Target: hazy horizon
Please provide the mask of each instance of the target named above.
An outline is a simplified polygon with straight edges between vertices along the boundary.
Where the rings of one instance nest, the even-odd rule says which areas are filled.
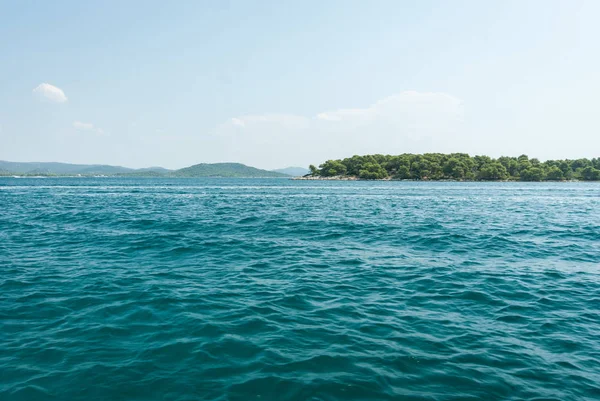
[[[151,165],[139,167],[132,167],[125,165],[121,165],[102,163],[74,163],[58,161],[41,161],[37,160],[33,161],[22,161],[4,160],[0,159],[0,163],[25,163],[23,164],[51,163],[66,164],[87,166],[105,166],[120,167],[134,169],[148,169],[155,168],[173,170],[178,170],[176,169],[171,169],[158,165]],[[209,163],[201,162],[195,163],[191,165],[185,166],[183,168],[189,167],[200,164],[244,164],[234,161],[222,161],[220,162]],[[284,166],[279,168],[269,169],[265,169],[269,171],[290,169],[299,168],[303,168],[308,170],[308,167],[298,166]],[[254,166],[246,165],[249,167],[256,167]]]
[[[44,3],[4,3],[0,5],[0,35],[11,39],[0,44],[5,61],[0,67],[3,83],[0,99],[0,160],[19,162],[53,162],[115,165],[133,168],[157,166],[174,169],[201,163],[234,162],[269,170],[294,166],[302,167],[356,154],[446,153],[457,152],[494,156],[527,154],[540,160],[599,157],[600,121],[597,116],[600,57],[598,17],[600,2],[590,1],[421,2],[391,1],[338,1],[290,3],[273,2],[183,2],[169,5],[160,2]]]
[[[308,170],[309,165],[305,166],[297,165],[283,165],[278,167],[268,168],[230,160],[218,161],[210,162],[200,161],[180,167],[172,168],[167,167],[157,164],[137,166],[133,167],[125,164],[119,164],[88,162],[75,162],[51,160],[12,160],[0,159],[0,162],[17,163],[53,163],[79,165],[89,165],[120,167],[132,169],[144,169],[159,168],[169,170],[176,170],[202,164],[240,164],[269,171],[281,170],[297,168],[302,168]],[[542,162],[553,159],[546,159],[536,157],[536,155],[526,154],[530,158],[536,158]],[[554,159],[555,160],[577,160],[585,157],[577,157],[571,158]],[[508,155],[503,154],[498,157],[504,156],[516,158],[524,154],[520,154]],[[326,160],[324,159],[310,164],[318,165],[328,160],[336,160],[332,158]],[[470,156],[488,156],[490,155],[478,154],[470,154]],[[355,156],[353,155],[342,156],[340,159]],[[358,156],[364,156],[369,154],[361,154]],[[460,154],[465,152],[456,152]],[[445,155],[450,153],[441,153]]]

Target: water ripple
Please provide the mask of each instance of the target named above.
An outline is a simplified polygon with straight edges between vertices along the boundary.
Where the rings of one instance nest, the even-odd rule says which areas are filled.
[[[523,400],[600,400],[600,318],[600,184],[531,183],[306,182],[282,180],[152,179],[1,179],[0,191],[0,399],[5,400],[314,400]]]

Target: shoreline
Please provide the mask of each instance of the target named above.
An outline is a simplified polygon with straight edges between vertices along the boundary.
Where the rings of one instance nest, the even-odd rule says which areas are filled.
[[[567,180],[551,180],[533,181],[511,180],[464,180],[442,179],[396,179],[387,177],[382,179],[364,179],[354,176],[340,176],[322,177],[318,176],[280,177],[230,177],[208,176],[188,177],[139,175],[141,176],[131,175],[34,175],[1,175],[0,179],[4,178],[15,179],[34,179],[87,178],[133,178],[144,179],[148,178],[161,179],[195,179],[199,178],[208,179],[278,179],[308,181],[383,181],[406,182],[522,182],[542,182],[565,183],[588,182],[600,182],[596,180],[577,180],[573,179]]]
[[[575,180],[552,180],[532,181],[510,180],[463,180],[441,179],[437,180],[433,179],[396,179],[392,178],[374,179],[364,179],[354,176],[333,176],[329,177],[311,176],[304,176],[300,177],[293,177],[289,179],[294,180],[321,181],[392,181],[399,182],[403,181],[410,182],[554,182],[558,183],[560,182],[567,183],[572,182],[599,182],[597,181]]]

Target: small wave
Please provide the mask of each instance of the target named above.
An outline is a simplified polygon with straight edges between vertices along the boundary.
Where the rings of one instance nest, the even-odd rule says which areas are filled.
[[[2,178],[0,182],[0,394],[1,400],[58,399],[79,400],[120,399],[218,400],[467,399],[597,399],[599,394],[598,319],[600,281],[597,222],[600,218],[599,185],[499,183],[326,182],[318,183],[248,180],[184,180],[91,178],[39,180]]]

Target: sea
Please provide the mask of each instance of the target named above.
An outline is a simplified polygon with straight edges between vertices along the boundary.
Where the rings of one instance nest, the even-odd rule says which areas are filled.
[[[600,400],[600,183],[301,181],[285,179],[101,178],[0,178],[0,400],[257,400]]]

